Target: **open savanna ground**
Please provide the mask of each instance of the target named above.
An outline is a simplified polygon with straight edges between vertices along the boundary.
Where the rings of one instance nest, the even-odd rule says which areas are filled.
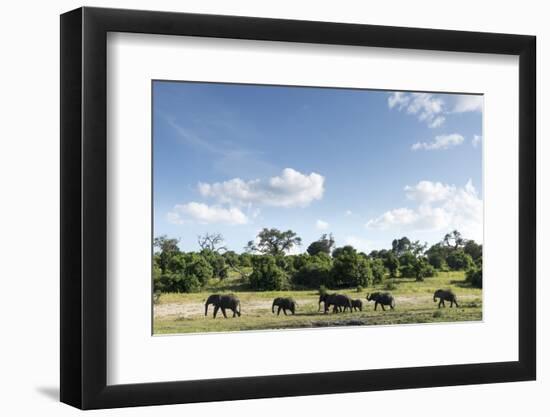
[[[347,289],[335,291],[363,301],[363,312],[329,313],[318,312],[319,293],[314,290],[274,291],[257,292],[249,291],[236,276],[231,276],[226,280],[214,282],[203,291],[196,293],[166,293],[161,295],[154,306],[154,334],[166,334],[252,330],[364,325],[388,325],[418,323],[470,321],[482,321],[482,290],[464,284],[464,272],[440,272],[437,277],[427,278],[422,282],[418,282],[413,279],[400,279],[386,280],[383,284],[363,289],[359,292],[355,289]],[[220,310],[216,319],[212,318],[213,306],[209,306],[208,317],[204,316],[204,302],[211,293],[233,293],[241,300],[241,317],[232,318],[232,312],[228,310],[228,319],[223,318]],[[387,308],[385,312],[380,307],[374,312],[374,303],[365,299],[367,293],[375,291],[387,291],[389,287],[397,303],[394,311]],[[272,300],[277,297],[292,297],[297,301],[298,307],[295,315],[285,316],[281,310],[279,317],[271,311]],[[457,297],[460,308],[438,308],[433,299],[434,290],[441,289],[453,289]]]

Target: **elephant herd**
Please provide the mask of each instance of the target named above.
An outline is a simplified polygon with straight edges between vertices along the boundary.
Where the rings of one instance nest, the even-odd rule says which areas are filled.
[[[345,312],[347,309],[350,312],[363,310],[363,302],[359,299],[353,299],[346,295],[334,293],[332,294],[325,293],[320,295],[318,303],[319,307],[317,311],[321,311],[321,303],[324,303],[324,314],[328,313],[331,307],[333,313]],[[205,316],[208,315],[208,306],[212,304],[214,308],[213,315],[214,319],[220,309],[225,318],[227,319],[226,310],[231,310],[234,317],[241,316],[241,309],[240,300],[233,294],[222,295],[218,294],[214,294],[209,296],[205,303]],[[374,301],[374,310],[376,310],[379,304],[384,312],[386,306],[393,310],[395,307],[395,298],[390,292],[374,292],[367,294],[366,299],[368,302]],[[278,297],[273,300],[272,307],[272,314],[277,306],[277,316],[282,310],[285,316],[289,312],[294,315],[298,305],[294,299],[285,297]],[[439,299],[438,308],[445,307],[445,301],[450,301],[450,308],[454,305],[458,307],[456,295],[452,291],[439,289],[434,292],[433,301],[435,302]]]

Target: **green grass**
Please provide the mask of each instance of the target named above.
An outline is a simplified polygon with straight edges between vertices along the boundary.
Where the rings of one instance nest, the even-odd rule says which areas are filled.
[[[360,298],[363,302],[363,312],[328,314],[318,313],[318,294],[316,290],[252,292],[247,291],[240,278],[234,274],[222,281],[214,280],[201,293],[183,294],[170,293],[162,295],[155,306],[154,323],[154,334],[163,334],[273,329],[360,325],[385,325],[438,322],[469,321],[478,321],[482,319],[482,290],[463,285],[464,272],[444,272],[435,277],[426,279],[422,282],[417,282],[413,279],[392,279],[392,293],[396,298],[396,309],[383,311],[379,308],[375,312],[373,304],[366,301],[365,297],[368,292],[384,291],[387,283],[363,289],[359,294],[355,288],[337,291],[346,294],[355,299]],[[204,302],[208,295],[217,292],[233,293],[238,296],[241,302],[242,317],[233,318],[229,310],[227,319],[219,312],[216,320],[212,318],[213,309],[210,305],[208,318],[204,316]],[[290,316],[271,314],[271,301],[278,296],[293,297],[298,303],[296,315]],[[437,303],[432,302],[433,292],[439,288],[451,288],[458,297],[459,308],[437,308]]]

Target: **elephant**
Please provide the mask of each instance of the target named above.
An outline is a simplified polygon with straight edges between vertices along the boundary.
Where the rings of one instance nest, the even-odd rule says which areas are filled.
[[[361,300],[359,299],[354,299],[356,300],[352,300],[352,307],[353,311],[362,311],[363,304]]]
[[[434,292],[433,302],[434,301],[435,303],[439,297],[439,301],[438,308],[441,308],[441,306],[445,307],[445,301],[450,301],[450,305],[451,309],[453,307],[453,303],[458,307],[456,296],[451,290],[445,290],[439,289]]]
[[[227,319],[226,310],[227,309],[233,310],[233,317],[241,316],[241,310],[240,301],[235,295],[231,294],[227,295],[214,294],[209,296],[205,303],[205,316],[207,316],[208,308],[210,304],[214,305],[213,317],[216,318],[217,313],[220,308],[223,315]]]
[[[279,307],[278,308],[277,312],[277,316],[280,314],[281,308],[286,316],[287,314],[287,310],[289,310],[294,316],[297,305],[297,304],[295,300],[291,298],[286,298],[278,297],[273,300],[272,309],[272,313],[275,313],[275,306]]]
[[[336,313],[342,311],[341,308],[345,313],[346,309],[352,310],[352,303],[351,299],[347,295],[337,294],[321,294],[319,298],[319,312],[321,307],[320,306],[321,302],[324,302],[324,312],[325,314],[329,311],[331,304],[333,307],[333,312]]]
[[[375,305],[374,310],[376,311],[378,305],[381,305],[383,311],[385,311],[385,306],[389,306],[393,310],[395,306],[395,300],[392,294],[388,292],[375,292],[366,295],[367,301],[375,301]]]

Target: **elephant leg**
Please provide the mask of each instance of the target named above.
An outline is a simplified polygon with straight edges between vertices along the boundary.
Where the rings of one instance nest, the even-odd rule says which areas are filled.
[[[289,315],[287,313],[287,311],[284,307],[283,310],[283,312],[285,316]]]
[[[385,311],[385,309],[384,304],[381,304],[382,310]]]
[[[233,318],[236,317],[236,308],[233,308],[232,310],[233,312],[233,317],[232,315]]]
[[[227,319],[226,311],[224,307],[221,307],[222,313],[225,319],[226,317]]]
[[[282,307],[280,306],[278,306],[277,315],[278,317],[280,313]]]
[[[374,310],[376,311],[377,310],[378,302],[375,302],[375,305]]]
[[[454,307],[453,306],[453,300],[451,300],[450,304],[450,308]]]
[[[215,319],[218,311],[220,307],[219,306],[215,306],[213,314],[213,318]]]

